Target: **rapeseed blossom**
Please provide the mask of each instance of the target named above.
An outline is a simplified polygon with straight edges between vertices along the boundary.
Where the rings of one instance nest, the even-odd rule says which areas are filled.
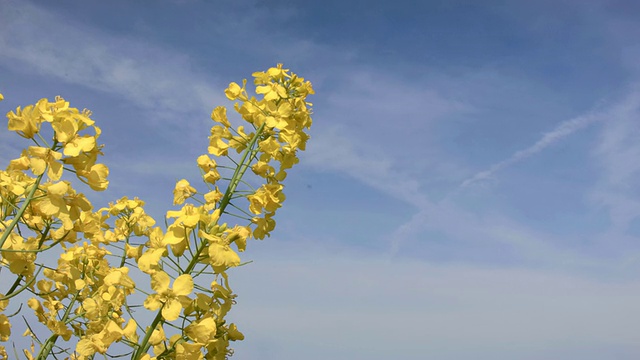
[[[223,93],[233,102],[234,115],[223,106],[216,106],[211,113],[212,122],[206,153],[195,160],[206,189],[200,190],[186,179],[179,180],[174,187],[172,200],[177,209],[167,210],[163,227],[145,211],[145,201],[124,197],[96,211],[86,195],[75,190],[70,174],[94,191],[105,191],[109,185],[109,168],[99,161],[103,147],[99,142],[101,131],[89,110],[79,110],[62,98],[44,99],[7,113],[8,129],[33,142],[0,172],[0,270],[7,270],[8,286],[0,296],[0,342],[11,341],[15,298],[28,295],[25,308],[32,313],[28,322],[38,321],[42,327],[31,327],[23,334],[34,339],[34,345],[22,351],[27,358],[43,360],[53,354],[74,360],[92,359],[96,354],[112,357],[126,355],[135,360],[172,359],[176,360],[225,359],[232,355],[229,342],[245,339],[238,327],[225,319],[237,298],[230,286],[227,270],[242,265],[241,257],[250,239],[265,239],[274,229],[276,212],[285,200],[283,181],[289,168],[298,163],[297,150],[304,150],[311,124],[311,105],[305,97],[313,92],[311,84],[279,65],[253,74],[256,95],[249,94],[246,81],[230,83]],[[6,348],[0,344],[0,360],[7,359]],[[43,326],[50,336],[37,336]],[[75,341],[73,346],[61,345],[58,341]],[[46,252],[57,256],[57,262],[50,262],[55,256],[40,256]],[[234,127],[241,120],[245,123]]]

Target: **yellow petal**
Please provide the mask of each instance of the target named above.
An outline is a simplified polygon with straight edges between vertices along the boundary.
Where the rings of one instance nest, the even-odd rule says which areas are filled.
[[[183,274],[178,277],[174,282],[173,287],[173,291],[175,295],[179,296],[184,295],[189,295],[193,291],[194,283],[192,277],[188,274]]]
[[[173,225],[168,228],[166,233],[162,241],[163,246],[177,244],[186,241],[186,234],[185,229],[182,225],[173,226]]]
[[[208,253],[209,251],[210,261],[212,266],[224,266],[231,267],[236,266],[240,264],[240,257],[229,246],[217,243],[214,243],[209,246]]]
[[[154,311],[158,309],[163,306],[163,304],[160,300],[157,294],[153,294],[153,295],[148,296],[143,303],[144,307],[149,310]]]
[[[93,344],[93,342],[89,339],[86,338],[79,341],[76,346],[76,350],[75,351],[81,356],[89,357],[95,354],[96,352],[96,348]]]
[[[151,278],[151,285],[152,289],[158,293],[162,293],[166,292],[169,288],[170,280],[170,278],[168,274],[162,271],[157,271],[159,272],[154,273]]]
[[[199,343],[207,343],[216,335],[217,327],[214,318],[208,317],[193,323],[187,327],[186,332],[187,336]]]
[[[138,336],[136,331],[137,329],[137,325],[135,320],[134,319],[130,319],[125,327],[122,332],[125,337],[129,340],[135,343],[137,343],[138,339]]]
[[[170,321],[176,320],[179,316],[182,309],[182,307],[180,303],[177,299],[172,298],[167,301],[162,309],[162,315],[165,320]]]

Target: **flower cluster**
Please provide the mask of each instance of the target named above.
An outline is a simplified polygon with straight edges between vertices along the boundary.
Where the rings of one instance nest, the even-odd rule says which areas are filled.
[[[200,191],[186,179],[177,181],[173,194],[174,209],[166,212],[166,228],[162,228],[145,212],[143,200],[124,197],[96,211],[85,195],[75,190],[72,181],[63,175],[68,171],[94,191],[104,191],[108,185],[108,168],[97,161],[103,147],[97,143],[101,132],[87,110],[79,111],[59,96],[52,102],[46,99],[8,113],[8,129],[36,144],[27,148],[0,173],[0,271],[12,276],[8,289],[0,294],[0,342],[12,341],[12,320],[20,311],[9,311],[15,300],[27,295],[25,303],[34,315],[24,335],[31,338],[32,348],[22,350],[28,359],[43,359],[64,354],[70,360],[92,359],[96,354],[112,357],[128,356],[136,360],[175,359],[225,359],[233,354],[229,342],[245,339],[236,325],[224,319],[237,298],[229,284],[228,269],[242,265],[239,254],[246,249],[248,238],[265,239],[275,227],[275,213],[285,199],[282,182],[290,168],[298,162],[297,151],[304,150],[309,137],[305,131],[311,126],[311,105],[305,98],[313,92],[311,84],[279,65],[253,74],[256,96],[248,95],[245,79],[241,85],[232,82],[225,91],[227,98],[233,101],[237,119],[227,115],[227,108],[219,106],[214,109],[207,153],[196,158],[206,191]],[[7,359],[5,347],[0,345],[0,359]],[[231,224],[224,222],[227,217],[245,221]],[[57,255],[57,262],[51,265],[51,256],[41,256],[45,253]],[[46,330],[50,335],[44,339],[36,334]],[[245,125],[231,125],[241,119]]]

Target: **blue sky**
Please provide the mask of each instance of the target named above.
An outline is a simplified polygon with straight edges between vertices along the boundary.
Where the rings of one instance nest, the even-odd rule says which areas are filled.
[[[316,1],[183,1],[37,2],[0,0],[0,91],[6,96],[0,107],[6,111],[61,94],[75,107],[91,109],[103,133],[105,161],[111,170],[109,191],[92,197],[98,206],[125,195],[141,197],[158,219],[171,204],[173,184],[183,177],[196,180],[195,158],[206,150],[210,111],[217,105],[229,105],[222,92],[227,85],[280,62],[314,83],[314,120],[308,150],[286,181],[287,201],[277,216],[278,227],[271,239],[250,244],[242,259],[255,261],[231,272],[239,302],[231,315],[248,339],[236,344],[236,359],[636,359],[640,354],[640,95],[640,5],[633,1]],[[19,139],[5,131],[0,132],[0,158],[3,164],[18,154]]]

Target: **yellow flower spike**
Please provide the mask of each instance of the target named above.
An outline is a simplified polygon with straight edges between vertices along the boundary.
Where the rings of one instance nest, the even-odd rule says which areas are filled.
[[[4,97],[2,93],[0,93],[0,101],[4,100]]]
[[[173,192],[174,198],[173,205],[183,204],[186,199],[194,195],[198,191],[194,187],[190,186],[189,182],[183,178],[177,182]]]

